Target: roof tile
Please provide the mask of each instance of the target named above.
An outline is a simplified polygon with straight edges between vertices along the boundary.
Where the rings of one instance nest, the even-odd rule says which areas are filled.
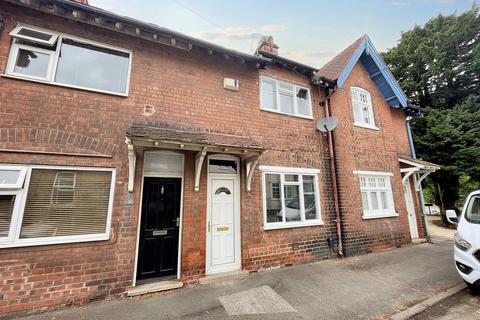
[[[366,36],[364,35],[358,39],[318,70],[315,77],[321,77],[326,78],[332,80],[337,80],[346,66],[349,60],[352,56],[355,51],[360,45],[362,43]]]

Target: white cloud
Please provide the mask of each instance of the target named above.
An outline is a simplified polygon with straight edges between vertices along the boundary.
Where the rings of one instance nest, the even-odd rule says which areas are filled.
[[[234,40],[257,40],[266,33],[282,32],[287,30],[287,27],[283,25],[264,25],[257,28],[249,27],[228,27],[216,29],[212,31],[202,31],[194,33],[193,35],[200,38],[211,41]]]
[[[216,40],[247,40],[256,39],[260,38],[262,34],[253,28],[247,27],[225,27],[227,28],[217,29],[213,31],[203,31],[193,34],[197,37],[204,39],[213,41]]]
[[[391,2],[392,5],[397,7],[406,6],[407,4],[406,2],[402,1],[395,1]]]
[[[274,25],[270,24],[272,25],[265,25],[260,27],[260,30],[267,33],[283,32],[287,30],[287,26],[283,25]]]
[[[442,4],[452,4],[456,1],[454,0],[436,0],[437,3]]]
[[[322,66],[332,59],[338,52],[334,51],[326,50],[324,51],[312,51],[314,52],[306,51],[295,51],[291,52],[285,51],[286,52],[281,52],[281,56],[285,57],[290,59],[310,66],[317,67],[317,68]]]

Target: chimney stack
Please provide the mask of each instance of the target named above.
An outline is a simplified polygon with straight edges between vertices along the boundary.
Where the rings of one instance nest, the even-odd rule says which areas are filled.
[[[276,43],[275,45],[274,41],[273,36],[263,36],[259,42],[258,46],[255,52],[258,56],[259,51],[263,51],[278,55],[278,51],[279,47]]]
[[[80,4],[87,5],[89,5],[88,0],[74,0],[74,2],[76,2]]]

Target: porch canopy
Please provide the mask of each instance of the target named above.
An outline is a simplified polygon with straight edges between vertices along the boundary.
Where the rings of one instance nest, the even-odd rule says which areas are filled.
[[[133,192],[135,165],[136,160],[135,147],[137,146],[164,149],[183,150],[196,151],[195,164],[195,191],[199,191],[200,176],[205,156],[208,152],[234,154],[242,157],[246,164],[246,191],[250,192],[253,172],[258,163],[258,157],[264,152],[264,148],[249,137],[241,135],[221,133],[188,129],[173,128],[166,126],[153,126],[134,124],[126,132],[126,142],[128,147],[129,167],[129,172],[128,191]]]
[[[412,174],[415,174],[415,190],[418,191],[420,190],[420,184],[429,174],[438,170],[441,168],[440,166],[426,161],[410,158],[404,157],[399,159],[401,166],[400,172],[405,174],[402,179],[403,184],[407,183],[406,182]]]

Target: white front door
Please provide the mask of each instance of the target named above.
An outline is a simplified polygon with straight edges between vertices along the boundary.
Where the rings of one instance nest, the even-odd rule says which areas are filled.
[[[410,231],[411,236],[412,240],[414,239],[418,239],[419,237],[417,222],[413,200],[410,184],[410,179],[408,179],[406,183],[403,186],[406,204],[407,209],[407,213]]]
[[[206,274],[211,274],[236,270],[241,267],[240,258],[240,247],[239,186],[238,176],[229,174],[214,174],[210,173],[208,191],[207,236]]]

